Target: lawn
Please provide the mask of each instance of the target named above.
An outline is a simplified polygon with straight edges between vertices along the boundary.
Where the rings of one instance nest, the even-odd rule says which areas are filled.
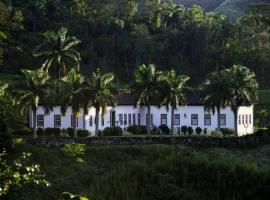
[[[249,199],[255,196],[263,200],[263,196],[269,193],[268,185],[264,183],[270,180],[269,174],[270,158],[270,145],[252,149],[199,148],[189,147],[181,145],[167,145],[119,146],[110,145],[92,146],[86,146],[86,154],[81,156],[82,160],[66,153],[60,148],[47,148],[35,146],[28,144],[20,144],[14,150],[8,158],[13,159],[22,152],[31,152],[33,161],[40,164],[47,177],[51,184],[50,188],[42,188],[30,186],[23,190],[12,192],[8,199],[24,200],[39,199],[58,199],[59,194],[66,191],[86,196],[91,199],[100,200],[149,200],[208,199],[232,199],[234,194],[235,199]],[[253,188],[248,190],[244,188]]]

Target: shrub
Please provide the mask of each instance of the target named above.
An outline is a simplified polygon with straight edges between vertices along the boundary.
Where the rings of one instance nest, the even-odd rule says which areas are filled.
[[[68,136],[73,137],[74,133],[74,129],[72,128],[67,128],[67,132]]]
[[[11,133],[15,136],[20,136],[18,137],[24,136],[22,137],[27,136],[31,136],[32,134],[32,129],[31,129],[27,127],[24,127],[20,129],[16,129]]]
[[[168,126],[166,125],[160,125],[159,128],[162,132],[162,133],[167,134],[171,133],[170,132],[170,130]]]
[[[185,136],[186,134],[188,129],[187,126],[183,126],[181,127],[181,131]]]
[[[195,130],[198,135],[200,135],[202,131],[202,128],[199,127],[198,126]]]
[[[117,126],[113,126],[115,127],[106,127],[103,131],[103,135],[106,136],[121,136],[123,135],[123,131],[121,127]]]
[[[42,128],[38,128],[36,132],[37,135],[40,136],[44,136],[45,134],[44,129]]]
[[[154,135],[159,135],[160,133],[160,129],[158,127],[154,126],[151,128],[151,134]]]
[[[142,125],[132,125],[128,127],[127,126],[127,131],[133,134],[138,135],[143,134],[147,134],[147,127]]]
[[[10,149],[11,151],[14,147],[14,143],[15,145],[13,135],[9,132],[3,132],[1,133],[0,134],[0,152],[2,148],[4,148],[9,151]]]
[[[221,131],[224,136],[230,136],[235,135],[235,130],[234,129],[226,128],[221,128]]]
[[[187,132],[188,130],[188,134],[191,135],[192,135],[193,131],[193,128],[190,126],[189,125]]]
[[[61,133],[61,129],[59,128],[46,128],[45,131],[45,136],[50,136],[59,137]]]
[[[255,134],[259,136],[263,136],[261,135],[266,134],[268,133],[268,128],[259,128],[256,132]]]
[[[203,131],[205,135],[206,135],[208,131],[207,132],[207,128],[204,128]]]
[[[83,130],[79,129],[78,131],[77,129],[77,133],[78,137],[85,137],[89,136],[89,134],[88,130]]]
[[[216,130],[211,132],[211,136],[216,137],[222,137],[223,135],[224,134],[220,131]]]

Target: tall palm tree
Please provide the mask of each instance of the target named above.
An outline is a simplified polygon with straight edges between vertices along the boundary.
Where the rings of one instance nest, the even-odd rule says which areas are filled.
[[[33,70],[29,70],[23,69],[25,70],[21,70],[22,74],[22,75],[18,80],[13,83],[13,85],[15,88],[15,96],[18,103],[19,104],[20,104],[22,109],[26,109],[31,108],[31,109],[33,113],[33,138],[37,138],[36,131],[36,113],[38,105],[42,103],[45,107],[45,98],[48,92],[49,86],[50,88],[49,81],[48,83],[50,76],[49,78],[48,72],[45,71],[41,69]]]
[[[84,97],[83,99],[84,89],[84,77],[80,74],[78,72],[76,68],[72,68],[64,79],[60,82],[60,90],[57,96],[60,102],[62,115],[63,114],[65,114],[68,107],[71,106],[72,110],[74,132],[74,136],[76,139],[77,135],[77,118],[80,113],[80,109],[84,107],[85,99]]]
[[[35,57],[40,57],[45,59],[45,60],[42,66],[43,69],[46,70],[50,69],[52,66],[56,66],[58,70],[59,74],[59,78],[60,80],[61,72],[66,76],[67,72],[67,68],[71,66],[76,66],[79,70],[79,64],[81,60],[80,55],[74,48],[77,45],[82,41],[79,40],[75,37],[71,36],[67,36],[68,29],[62,27],[61,29],[56,32],[50,32],[46,34],[46,41],[35,49],[34,54]]]
[[[174,128],[174,112],[177,107],[186,104],[186,101],[184,95],[184,91],[186,87],[186,82],[190,79],[188,76],[184,75],[177,75],[174,69],[170,71],[166,72],[163,78],[162,78],[165,82],[165,87],[166,89],[164,94],[165,94],[162,104],[166,104],[168,110],[169,106],[171,107],[171,134],[173,134]]]
[[[255,73],[251,72],[248,68],[240,65],[233,65],[233,67],[226,70],[227,75],[230,80],[229,89],[230,93],[227,104],[230,105],[232,110],[234,114],[234,120],[235,132],[237,136],[238,134],[238,127],[237,123],[238,111],[239,107],[245,105],[245,106],[250,105],[258,101],[258,96],[257,92],[258,88],[258,84],[256,80],[256,76]]]
[[[208,76],[208,77],[200,86],[204,100],[204,105],[206,110],[211,110],[214,115],[216,110],[217,112],[217,127],[219,131],[220,129],[220,114],[221,108],[224,108],[227,104],[227,100],[230,94],[229,86],[230,82],[229,78],[228,77],[225,72],[226,71],[222,71],[218,72],[214,72]]]
[[[87,102],[89,104],[86,106],[94,106],[95,108],[96,113],[95,128],[95,135],[98,136],[99,126],[99,120],[100,110],[101,112],[101,117],[103,118],[109,105],[114,106],[116,105],[116,96],[115,98],[116,91],[114,87],[114,85],[115,77],[113,73],[104,73],[103,75],[99,68],[95,71],[97,72],[93,72],[90,76],[90,78],[88,82],[86,82],[85,90]]]
[[[147,65],[142,64],[135,72],[135,80],[132,88],[135,95],[135,101],[136,105],[140,105],[147,106],[147,117],[148,115],[147,124],[147,134],[150,135],[150,131],[151,127],[150,128],[151,115],[150,117],[151,111],[151,104],[155,104],[159,98],[158,97],[160,96],[159,89],[160,77],[161,73],[157,70],[156,69],[155,65],[151,64]]]

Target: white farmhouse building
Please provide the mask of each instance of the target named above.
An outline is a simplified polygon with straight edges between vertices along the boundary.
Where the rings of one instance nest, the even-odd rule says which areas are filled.
[[[118,103],[116,107],[107,107],[107,112],[102,120],[100,116],[99,125],[100,131],[107,127],[116,125],[125,128],[133,124],[140,125],[146,125],[147,108],[144,106],[134,107],[134,97],[130,94],[122,92],[117,95]],[[199,100],[199,98],[189,97],[187,99],[187,105],[179,107],[175,112],[174,124],[176,129],[178,129],[182,126],[190,126],[194,128],[198,127],[205,128],[210,132],[217,128],[217,117],[215,111],[215,114],[205,111],[203,104]],[[54,106],[52,111],[48,114],[46,114],[42,106],[39,106],[37,112],[37,127],[45,128],[50,127],[66,128],[73,127],[72,111],[69,107],[65,115],[61,115],[60,106]],[[251,106],[243,106],[239,108],[237,120],[238,122],[238,136],[240,136],[253,133],[253,105]],[[171,121],[171,109],[167,110],[164,105],[159,108],[155,106],[151,106],[151,118],[150,122],[152,126],[167,125],[170,127]],[[86,115],[82,110],[77,120],[77,125],[78,129],[85,129],[91,132],[91,135],[94,136],[95,126],[95,108],[91,107]],[[230,107],[227,107],[221,110],[220,123],[222,128],[229,128],[234,129],[234,115]],[[30,115],[30,126],[33,127],[33,112]]]

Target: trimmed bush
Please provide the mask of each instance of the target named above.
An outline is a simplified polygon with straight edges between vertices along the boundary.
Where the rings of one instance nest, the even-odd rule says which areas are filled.
[[[269,128],[259,128],[256,132],[255,134],[259,136],[263,136],[261,135],[266,134],[269,132],[268,129]]]
[[[192,135],[193,131],[193,128],[190,126],[189,125],[187,132],[188,130],[188,134],[191,135]]]
[[[43,128],[37,128],[36,133],[38,136],[44,136],[45,134],[45,132]]]
[[[113,126],[115,127],[106,127],[103,131],[103,135],[106,136],[121,136],[123,135],[123,131],[121,127],[117,126]]]
[[[61,133],[61,129],[59,128],[46,128],[45,131],[45,136],[48,136],[59,137]]]
[[[208,131],[207,132],[207,128],[204,128],[203,131],[204,134],[206,135]]]
[[[154,126],[151,128],[151,134],[154,135],[159,135],[161,131],[160,130],[158,127]]]
[[[198,135],[200,135],[202,132],[202,128],[198,127],[197,126],[195,130]]]
[[[24,127],[20,129],[16,129],[11,133],[15,136],[23,137],[22,136],[24,137],[27,136],[32,136],[32,129],[31,129],[27,127]]]
[[[235,135],[235,130],[234,129],[226,128],[221,128],[221,132],[222,132],[224,136],[231,136]]]
[[[73,137],[74,133],[74,129],[72,128],[67,128],[67,132],[68,136]]]
[[[14,147],[14,142],[13,135],[9,132],[3,132],[1,133],[0,134],[0,151],[3,147],[4,148],[8,151],[13,149]]]
[[[171,133],[170,132],[170,130],[168,126],[166,125],[160,125],[159,128],[162,132],[162,133],[167,134]]]
[[[132,125],[128,127],[127,126],[127,131],[131,133],[136,135],[147,134],[147,127],[142,125]]]
[[[211,136],[216,137],[222,137],[223,135],[224,134],[220,131],[216,130],[211,132]]]
[[[188,129],[187,126],[181,126],[181,131],[185,136],[186,134]]]
[[[80,137],[85,137],[89,136],[89,134],[88,130],[83,130],[79,129],[78,131],[77,129],[77,136]]]

